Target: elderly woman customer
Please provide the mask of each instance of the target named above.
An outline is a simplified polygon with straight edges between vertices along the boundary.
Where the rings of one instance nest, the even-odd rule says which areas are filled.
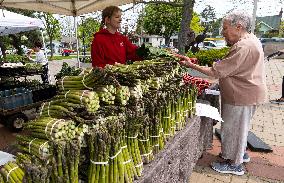
[[[231,47],[227,56],[222,60],[216,63],[211,67],[200,66],[192,63],[189,58],[179,55],[181,59],[180,63],[188,67],[192,68],[212,77],[218,78],[221,92],[221,114],[224,121],[221,125],[221,135],[222,139],[221,144],[221,157],[227,160],[223,162],[216,162],[212,163],[212,168],[216,171],[222,173],[229,173],[237,175],[243,175],[244,173],[243,163],[250,161],[248,154],[246,153],[247,139],[249,129],[249,125],[252,118],[258,105],[264,102],[266,98],[265,70],[264,65],[264,55],[261,43],[256,36],[250,33],[251,21],[251,17],[247,14],[243,12],[232,12],[223,17],[223,28],[222,33],[225,38],[227,45]]]

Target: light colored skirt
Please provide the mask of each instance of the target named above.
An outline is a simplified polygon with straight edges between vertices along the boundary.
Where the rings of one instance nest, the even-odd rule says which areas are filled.
[[[254,114],[257,107],[256,105],[250,106],[238,106],[227,104],[222,104],[221,108],[221,112],[222,118],[225,121],[221,123],[221,138],[222,140],[221,145],[221,149],[223,158],[231,160],[234,164],[238,165],[243,163],[243,158],[247,145],[247,139],[249,128],[250,122]]]

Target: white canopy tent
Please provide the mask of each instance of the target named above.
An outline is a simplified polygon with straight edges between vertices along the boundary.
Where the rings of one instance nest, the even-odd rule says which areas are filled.
[[[0,36],[6,35],[19,33],[37,29],[40,28],[44,28],[44,24],[43,24],[42,20],[25,16],[23,15],[12,12],[6,10],[0,9]]]
[[[88,13],[104,9],[106,6],[115,5],[122,5],[136,2],[139,0],[0,0],[0,7],[7,7],[23,9],[38,11],[54,13],[55,14],[59,14],[73,16],[77,16]]]
[[[0,9],[0,36],[6,35],[19,33],[22,32],[30,31],[32,30],[44,28],[44,23],[40,19],[28,17],[23,15],[12,12],[2,9]],[[46,49],[44,38],[42,30],[41,29],[41,34],[42,36],[44,49]],[[45,50],[45,55],[47,58],[46,52]]]

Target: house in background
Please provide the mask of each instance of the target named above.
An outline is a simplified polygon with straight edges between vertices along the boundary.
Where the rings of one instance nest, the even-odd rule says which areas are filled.
[[[260,17],[256,17],[257,26],[258,28],[257,35],[258,37],[262,37],[264,34],[269,33],[279,33],[281,22],[283,12],[282,8],[278,15],[270,16]]]
[[[139,46],[140,45],[143,43],[147,43],[153,46],[154,47],[165,47],[165,38],[161,36],[157,35],[146,35],[140,36],[142,35],[136,35],[137,37],[137,41],[133,41],[131,42]],[[174,35],[170,37],[170,42],[168,46],[173,47],[177,47],[178,40],[178,36],[176,35]]]
[[[143,43],[147,43],[153,46],[154,47],[158,47],[164,45],[165,45],[165,40],[162,36],[156,35],[142,35],[144,36],[139,35],[138,39],[138,43],[136,44],[141,45]]]

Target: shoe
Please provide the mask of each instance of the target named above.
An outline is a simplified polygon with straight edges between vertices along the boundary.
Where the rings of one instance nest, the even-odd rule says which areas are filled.
[[[250,158],[248,153],[245,152],[243,158],[243,162],[246,163],[250,162]]]
[[[248,153],[246,152],[245,151],[243,158],[243,162],[246,163],[250,162],[250,158]],[[226,160],[227,159],[223,158],[222,153],[219,153],[219,157]]]
[[[271,103],[276,104],[284,104],[284,98],[283,97],[275,100],[270,100]]]
[[[242,165],[231,165],[230,163],[226,162],[220,162],[222,163],[217,162],[213,162],[211,166],[213,170],[214,170],[220,173],[229,174],[240,175],[238,176],[244,175],[244,169]]]

